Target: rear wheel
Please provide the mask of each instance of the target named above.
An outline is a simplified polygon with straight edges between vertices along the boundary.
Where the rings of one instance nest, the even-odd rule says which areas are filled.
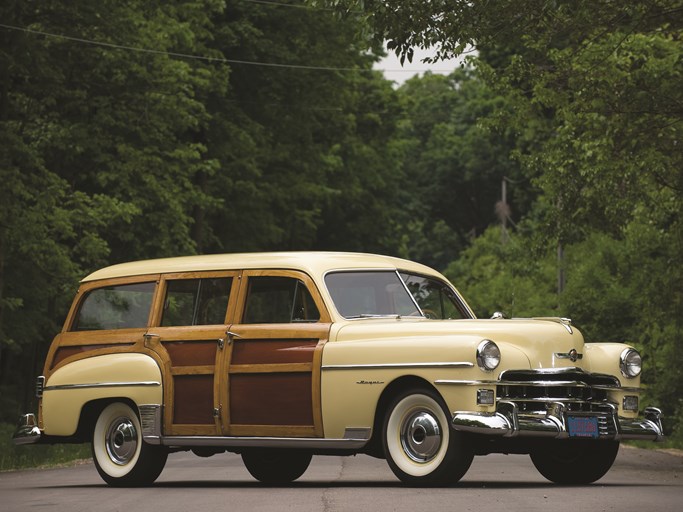
[[[140,423],[137,415],[129,405],[121,402],[117,402],[109,405],[100,413],[93,432],[92,447],[93,459],[98,472],[105,482],[113,486],[142,486],[152,484],[163,470],[167,457],[167,452],[163,447],[150,445],[143,442]]]
[[[473,458],[473,452],[465,445],[463,435],[451,429],[446,410],[440,398],[435,392],[425,389],[413,389],[404,392],[396,396],[389,406],[383,425],[383,443],[386,459],[394,474],[404,483],[417,486],[437,486],[453,484],[462,478],[470,466]]]
[[[297,479],[305,473],[312,459],[312,453],[293,450],[279,449],[253,449],[255,450],[244,451],[241,455],[246,468],[253,477],[263,483],[276,485],[287,484]]]
[[[554,483],[569,485],[588,484],[596,481],[603,477],[612,466],[619,450],[619,443],[614,441],[585,441],[562,441],[546,444],[532,452],[530,456],[534,465],[543,476]]]

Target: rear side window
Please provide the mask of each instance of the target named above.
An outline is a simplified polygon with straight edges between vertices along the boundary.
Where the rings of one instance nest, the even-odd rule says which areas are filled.
[[[309,291],[301,280],[287,277],[250,277],[248,294],[242,323],[281,323],[304,322],[317,322],[320,318],[320,313]]]
[[[147,282],[106,287],[95,289],[88,292],[82,302],[72,327],[72,331],[105,330],[135,328],[143,328],[147,326],[151,306],[156,282]]]
[[[188,279],[168,281],[161,326],[221,325],[225,323],[227,309],[232,281],[232,278],[206,278],[202,279]]]

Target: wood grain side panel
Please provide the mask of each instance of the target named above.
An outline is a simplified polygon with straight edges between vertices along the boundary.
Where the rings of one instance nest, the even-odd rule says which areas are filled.
[[[162,341],[162,345],[168,352],[173,366],[199,366],[214,365],[217,348],[217,340],[197,341],[184,341]]]
[[[231,364],[235,365],[248,364],[311,363],[312,363],[314,351],[318,343],[318,339],[283,339],[279,340],[271,339],[267,340],[263,339],[236,340],[233,348]]]
[[[232,425],[300,425],[313,426],[312,394],[310,373],[242,374],[230,375],[230,417]]]
[[[213,375],[179,375],[173,377],[174,385],[174,397],[173,420],[174,424],[214,425],[213,410],[213,393],[214,379]]]

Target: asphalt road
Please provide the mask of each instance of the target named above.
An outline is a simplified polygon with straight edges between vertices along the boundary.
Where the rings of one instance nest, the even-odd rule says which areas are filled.
[[[190,512],[237,511],[365,511],[369,512],[384,511],[506,511],[582,512],[623,511],[662,512],[683,510],[683,457],[666,453],[622,447],[612,470],[597,483],[585,486],[561,487],[549,483],[538,474],[526,455],[492,455],[476,458],[469,472],[456,487],[443,489],[418,489],[402,487],[383,461],[364,456],[348,457],[316,457],[302,478],[287,487],[266,487],[253,480],[244,468],[238,455],[224,454],[201,459],[189,453],[172,454],[164,471],[153,487],[138,489],[115,489],[104,486],[91,462],[65,468],[0,473],[0,512],[48,511],[89,512],[127,511]]]

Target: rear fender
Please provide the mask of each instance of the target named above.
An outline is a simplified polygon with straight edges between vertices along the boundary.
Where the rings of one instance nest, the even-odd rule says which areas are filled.
[[[124,354],[118,353],[99,356],[79,360],[62,366],[51,375],[45,385],[42,401],[42,420],[43,432],[50,436],[70,436],[76,433],[80,417],[85,405],[92,401],[117,398],[127,399],[137,405],[148,404],[163,404],[163,391],[161,371],[153,358],[142,354]]]

